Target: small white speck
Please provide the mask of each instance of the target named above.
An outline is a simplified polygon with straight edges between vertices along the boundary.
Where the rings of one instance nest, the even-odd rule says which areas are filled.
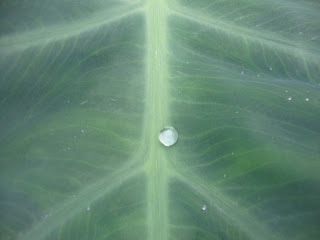
[[[81,132],[84,133],[84,130],[82,128]]]
[[[232,155],[234,155],[234,152],[232,152]]]
[[[303,34],[301,33],[303,32],[299,32],[299,35]]]
[[[236,111],[236,115],[237,114],[240,112]]]
[[[226,178],[227,176],[227,174],[224,174],[223,177]]]
[[[285,90],[286,93],[288,93],[288,90]]]
[[[111,98],[112,101],[117,101],[115,99]]]
[[[260,74],[258,74],[257,77],[260,77]]]
[[[204,212],[207,208],[207,206],[205,205],[204,206],[203,204],[202,209]]]
[[[272,67],[269,67],[270,71],[272,71]]]
[[[291,101],[292,99],[292,97],[289,97],[288,100]]]
[[[309,98],[307,98],[304,100],[308,102],[309,100]]]
[[[189,62],[186,63],[189,64]]]
[[[69,99],[67,102],[68,103],[70,103]]]
[[[69,148],[68,146],[68,150],[71,150],[70,146]]]
[[[41,218],[46,219],[51,216],[51,213],[47,213],[49,214],[46,214]]]
[[[244,71],[242,71],[241,73],[243,76],[244,72]]]
[[[85,210],[90,211],[90,207],[86,207],[88,208]]]

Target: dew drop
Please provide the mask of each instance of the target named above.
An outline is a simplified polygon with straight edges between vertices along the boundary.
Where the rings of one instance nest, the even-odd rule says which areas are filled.
[[[304,100],[308,102],[309,100],[309,98],[307,98]]]
[[[202,209],[204,212],[207,208],[207,206],[205,205],[204,206],[203,204]]]
[[[288,100],[291,101],[292,99],[292,97],[289,97]]]
[[[164,127],[160,132],[159,137],[160,142],[164,145],[168,147],[171,146],[177,142],[178,138],[178,133],[173,127],[167,126],[168,127]]]

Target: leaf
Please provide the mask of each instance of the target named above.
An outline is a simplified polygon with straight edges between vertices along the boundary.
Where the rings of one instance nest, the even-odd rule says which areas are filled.
[[[240,0],[211,1],[205,0],[166,0],[46,1],[1,1],[0,52],[0,128],[0,239],[147,239],[151,240],[206,239],[320,239],[320,208],[320,96],[320,27],[319,2],[310,0],[263,1]],[[164,126],[172,126],[178,131],[179,139],[175,145],[166,148],[158,141],[158,134]]]

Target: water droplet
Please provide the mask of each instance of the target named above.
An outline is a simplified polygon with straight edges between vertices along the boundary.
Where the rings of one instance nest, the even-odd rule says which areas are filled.
[[[304,99],[308,102],[309,100],[309,98]]]
[[[207,206],[205,205],[204,206],[203,204],[202,209],[204,212],[207,208]]]
[[[288,100],[291,101],[292,99],[292,97],[289,97]]]
[[[178,133],[173,127],[167,126],[168,127],[164,127],[160,132],[159,137],[160,142],[164,145],[168,147],[169,146],[171,146],[177,142],[178,138]]]

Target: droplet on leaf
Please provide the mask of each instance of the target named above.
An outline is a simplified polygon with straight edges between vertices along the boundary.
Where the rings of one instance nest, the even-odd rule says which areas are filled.
[[[160,142],[164,145],[168,147],[171,146],[177,142],[178,138],[178,133],[173,127],[167,126],[168,127],[164,127],[160,132],[159,137]]]

